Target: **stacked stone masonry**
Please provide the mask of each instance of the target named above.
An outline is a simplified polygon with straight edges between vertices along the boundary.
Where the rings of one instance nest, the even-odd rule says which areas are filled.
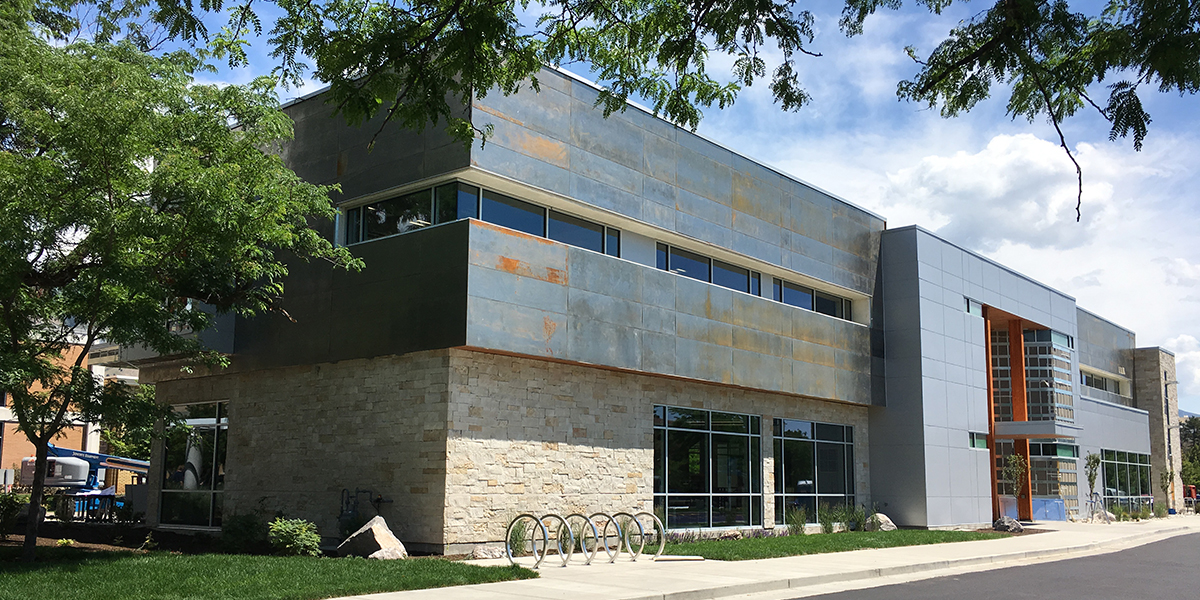
[[[230,424],[224,515],[262,510],[313,520],[324,536],[337,536],[339,498],[343,489],[368,488],[394,502],[382,505],[381,513],[405,544],[423,551],[452,551],[502,539],[507,520],[519,513],[652,509],[653,473],[652,406],[661,404],[763,415],[762,453],[766,527],[773,526],[773,457],[769,422],[775,416],[854,425],[858,498],[869,506],[867,407],[600,368],[458,349],[450,349],[300,367],[290,367],[163,382],[161,391],[175,404],[228,400]]]

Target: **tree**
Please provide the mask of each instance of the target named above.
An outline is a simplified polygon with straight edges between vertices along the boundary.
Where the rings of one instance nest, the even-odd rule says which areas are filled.
[[[1013,453],[1007,457],[1002,468],[1002,476],[1004,480],[1010,482],[1013,487],[1013,494],[1018,500],[1025,497],[1026,493],[1024,484],[1025,476],[1029,469],[1028,461],[1023,455]]]
[[[165,355],[199,357],[203,349],[196,337],[179,334],[209,328],[215,315],[235,311],[246,316],[276,309],[286,271],[284,255],[322,259],[353,269],[361,264],[309,227],[308,220],[333,217],[328,188],[303,183],[273,152],[291,135],[291,122],[279,112],[271,81],[220,88],[193,84],[197,58],[181,52],[153,58],[127,42],[52,44],[30,31],[31,14],[40,8],[30,0],[0,5],[0,198],[0,378],[0,388],[9,389],[20,428],[37,449],[31,504],[38,507],[43,495],[49,442],[70,423],[72,415],[89,422],[129,422],[138,427],[158,409],[144,395],[121,383],[100,384],[84,366],[85,357],[97,340],[148,347]],[[32,561],[40,519],[33,518],[26,532],[24,557]],[[220,357],[207,353],[210,363],[221,363]]]
[[[705,107],[730,105],[740,89],[768,76],[771,93],[784,110],[797,110],[810,100],[799,79],[801,55],[821,56],[808,48],[814,38],[813,16],[794,0],[764,3],[751,0],[672,2],[636,0],[548,0],[534,5],[524,0],[279,0],[273,2],[201,0],[43,0],[38,20],[58,30],[71,29],[73,9],[97,16],[93,34],[104,40],[124,34],[149,49],[168,38],[201,45],[235,65],[246,64],[246,36],[263,34],[263,4],[273,4],[275,17],[267,35],[275,60],[274,74],[284,81],[299,82],[312,59],[314,78],[331,85],[333,103],[353,124],[384,110],[388,119],[416,129],[443,120],[464,141],[479,133],[454,108],[494,89],[511,94],[543,64],[583,62],[605,88],[598,101],[607,113],[623,109],[628,96],[644,98],[656,111],[686,127],[696,128]],[[939,108],[947,118],[971,110],[997,87],[1008,88],[1007,114],[1031,120],[1045,117],[1057,130],[1061,145],[1076,166],[1082,194],[1082,175],[1060,126],[1081,109],[1093,110],[1110,123],[1110,140],[1132,136],[1134,149],[1141,150],[1151,119],[1140,99],[1143,89],[1193,94],[1200,89],[1200,45],[1195,40],[1200,14],[1191,3],[1144,0],[1106,0],[1090,13],[1063,0],[998,0],[950,30],[947,38],[926,55],[907,48],[918,68],[914,78],[898,83],[898,97]],[[867,18],[880,9],[900,9],[903,0],[845,0],[840,27],[848,36],[863,34]],[[714,53],[733,57],[729,73],[711,74],[709,60]],[[938,15],[952,0],[918,0]],[[229,18],[217,32],[208,31],[224,10]]]

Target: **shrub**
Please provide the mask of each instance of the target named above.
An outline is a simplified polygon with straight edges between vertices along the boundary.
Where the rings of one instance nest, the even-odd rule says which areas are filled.
[[[9,494],[0,494],[0,540],[7,539],[8,533],[13,530],[16,526],[17,519],[23,506],[28,500],[23,500],[16,494],[7,493]]]
[[[268,526],[260,513],[235,514],[223,518],[220,546],[223,552],[239,554],[268,554],[271,549]]]
[[[1152,509],[1148,506],[1142,506],[1139,510],[1136,517],[1140,520],[1148,520],[1154,517]]]
[[[865,531],[867,518],[865,507],[860,505],[856,506],[847,504],[845,512],[845,522],[847,531]]]
[[[292,519],[276,518],[269,526],[268,536],[271,546],[280,554],[294,556],[320,556],[320,536],[314,523],[301,519]]]
[[[57,540],[56,544],[60,547],[68,547],[73,546],[77,543],[76,540],[68,538],[64,538]]]
[[[1159,518],[1165,518],[1168,514],[1168,508],[1164,505],[1157,505],[1157,503],[1154,507],[1154,517]]]
[[[1123,505],[1119,504],[1115,504],[1111,507],[1110,512],[1112,513],[1114,520],[1121,521],[1125,521],[1129,520],[1129,516],[1128,512]]]
[[[513,557],[525,555],[526,550],[526,544],[528,540],[528,530],[527,519],[523,519],[513,524],[511,531],[509,535],[508,544],[511,553]]]
[[[838,509],[822,502],[818,507],[817,512],[818,521],[820,524],[822,533],[830,534],[834,532]]]
[[[806,531],[805,528],[807,521],[807,512],[805,507],[802,506],[798,507],[790,507],[785,510],[785,520],[788,531],[788,535],[805,535]]]

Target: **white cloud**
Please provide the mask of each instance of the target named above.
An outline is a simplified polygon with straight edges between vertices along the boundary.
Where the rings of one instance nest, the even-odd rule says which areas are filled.
[[[1200,397],[1200,340],[1191,335],[1183,334],[1166,341],[1162,346],[1175,353],[1177,378],[1179,382],[1180,408],[1192,412],[1200,412],[1200,406],[1195,402],[1189,402],[1185,407],[1184,398],[1193,399]]]

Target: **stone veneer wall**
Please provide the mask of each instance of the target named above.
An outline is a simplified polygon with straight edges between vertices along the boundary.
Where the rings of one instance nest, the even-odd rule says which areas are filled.
[[[519,357],[456,349],[450,351],[450,422],[448,426],[445,538],[448,550],[466,549],[462,545],[501,540],[509,519],[522,511],[538,514],[653,509],[653,405],[662,404],[762,415],[765,519],[773,527],[773,451],[771,419],[777,416],[854,425],[857,499],[869,505],[867,407],[747,390],[697,382]]]
[[[1182,509],[1182,452],[1180,444],[1177,384],[1164,385],[1177,380],[1177,375],[1174,355],[1158,347],[1136,348],[1132,353],[1134,365],[1134,397],[1137,408],[1147,411],[1148,415],[1151,453],[1151,479],[1156,503],[1162,503],[1171,508]],[[1162,474],[1169,471],[1174,473],[1172,484],[1175,503],[1171,502],[1170,494],[1165,495],[1159,487]],[[1172,464],[1168,464],[1168,443],[1170,447],[1170,456]],[[1164,387],[1168,396],[1164,399]]]
[[[265,510],[268,515],[280,510],[290,517],[315,521],[323,536],[337,536],[342,490],[368,489],[392,501],[381,505],[381,513],[401,540],[419,549],[441,550],[444,507],[448,350],[437,350],[410,354],[165,381],[158,384],[158,395],[173,404],[228,401],[229,430],[223,515]],[[150,515],[157,514],[161,451],[156,451],[151,473]],[[374,512],[364,497],[359,508],[368,519]]]
[[[662,404],[762,415],[765,520],[772,527],[774,482],[771,419],[775,416],[854,425],[857,499],[869,506],[867,407],[600,368],[458,349],[449,349],[314,365],[230,373],[159,382],[158,394],[173,404],[228,401],[229,424],[224,515],[261,510],[314,521],[324,536],[338,536],[338,510],[342,490],[369,489],[391,500],[380,511],[403,542],[418,550],[457,552],[476,544],[500,541],[509,519],[520,512],[561,513],[652,509],[653,481],[653,405]],[[151,476],[150,515],[156,514],[160,479]],[[162,473],[161,451],[157,448],[152,473]],[[363,514],[374,514],[364,499]]]

